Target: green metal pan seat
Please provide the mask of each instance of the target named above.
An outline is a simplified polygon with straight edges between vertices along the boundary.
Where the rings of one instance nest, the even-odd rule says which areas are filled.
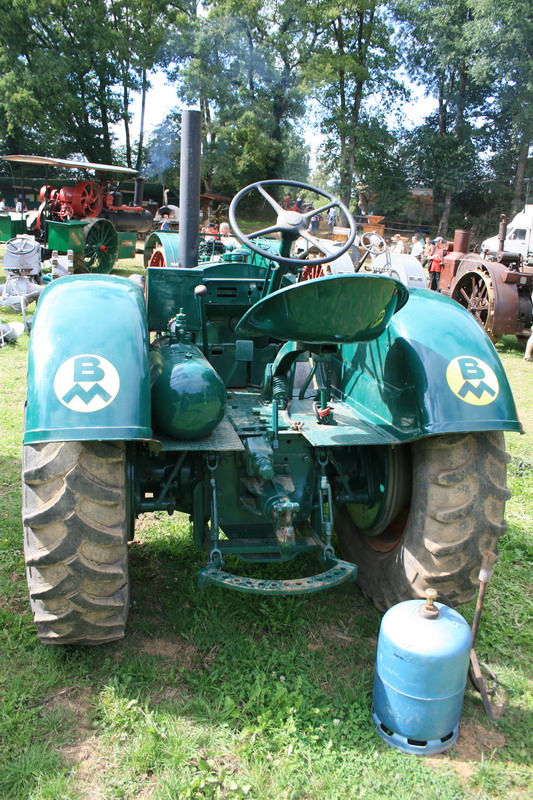
[[[395,279],[385,276],[352,274],[332,276],[302,282],[279,290],[257,302],[239,321],[235,332],[240,336],[255,336],[259,333],[266,334],[276,339],[314,344],[340,344],[377,339],[387,327],[393,314],[407,302],[409,296],[406,287]]]

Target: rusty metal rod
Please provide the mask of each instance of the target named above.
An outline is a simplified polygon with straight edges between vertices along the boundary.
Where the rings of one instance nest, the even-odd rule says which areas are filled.
[[[494,720],[494,715],[490,703],[487,690],[475,649],[475,645],[477,637],[484,601],[487,585],[492,576],[494,567],[498,559],[498,555],[491,551],[485,551],[483,555],[479,576],[480,583],[472,627],[472,645],[470,657],[470,662],[469,677],[474,687],[481,695],[485,710],[489,719]]]

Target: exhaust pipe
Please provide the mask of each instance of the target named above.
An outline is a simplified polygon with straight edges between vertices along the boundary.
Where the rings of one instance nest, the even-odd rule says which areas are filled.
[[[200,196],[201,126],[201,111],[188,109],[182,112],[181,139],[179,225],[180,240],[179,245],[179,267],[184,268],[196,267],[198,263],[198,247]]]
[[[133,203],[135,207],[141,207],[143,199],[144,191],[144,185],[145,181],[144,178],[136,177],[134,185],[134,198]]]
[[[502,254],[504,250],[505,241],[507,232],[507,218],[505,214],[502,214],[498,232],[498,261],[501,261]]]

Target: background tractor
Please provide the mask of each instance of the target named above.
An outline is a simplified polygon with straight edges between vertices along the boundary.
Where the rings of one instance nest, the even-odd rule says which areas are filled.
[[[148,267],[144,290],[128,279],[98,275],[67,276],[50,284],[41,295],[31,337],[23,460],[23,515],[28,586],[40,640],[53,644],[95,644],[123,637],[129,606],[128,547],[140,512],[189,513],[194,541],[207,558],[198,583],[258,594],[296,594],[321,591],[355,579],[380,610],[409,597],[423,597],[428,585],[435,586],[444,600],[456,606],[474,596],[482,553],[493,548],[504,529],[507,460],[503,432],[521,430],[508,382],[495,350],[476,320],[454,301],[422,288],[411,288],[389,274],[348,271],[300,280],[305,269],[334,261],[351,247],[356,225],[341,202],[326,192],[291,181],[260,181],[240,191],[231,203],[230,222],[244,249],[220,252],[211,260],[198,262],[200,115],[192,110],[183,114],[180,213],[180,230],[171,264]],[[282,210],[276,197],[286,186],[313,192],[322,213],[336,205],[350,222],[350,236],[341,248],[326,248],[308,232],[308,214]],[[304,553],[314,553],[320,564],[315,574],[306,575],[295,560],[293,578],[249,577],[228,570],[228,562],[285,563]],[[272,224],[246,236],[241,229],[238,210],[244,197],[265,199],[273,214]],[[293,249],[302,237],[319,252],[303,261]]]
[[[142,205],[142,178],[137,181],[133,205],[124,205],[119,182],[127,176],[138,176],[137,172],[129,168],[36,156],[14,155],[2,157],[4,161],[18,165],[30,164],[80,172],[87,177],[60,187],[44,183],[39,192],[39,209],[24,215],[13,212],[0,215],[0,241],[6,242],[19,235],[32,235],[42,248],[42,261],[48,260],[55,250],[60,257],[71,251],[74,257],[74,272],[110,273],[117,259],[134,258],[136,254],[136,236],[151,230],[154,218]]]
[[[455,232],[452,251],[445,256],[439,286],[440,292],[454,299],[470,312],[494,343],[504,334],[528,335],[533,319],[532,291],[533,285],[533,266],[525,260],[520,252],[511,253],[504,250],[507,226],[504,218],[500,226],[499,240],[500,244],[496,252],[485,250],[480,254],[468,252],[470,243],[471,232],[459,230]]]

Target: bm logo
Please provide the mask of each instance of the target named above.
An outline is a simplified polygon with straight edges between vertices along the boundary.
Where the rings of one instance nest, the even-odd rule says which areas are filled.
[[[499,383],[494,371],[483,361],[473,356],[460,356],[450,362],[446,371],[446,380],[452,392],[463,401],[470,404],[480,406],[487,405],[495,400],[499,392]]]
[[[117,396],[120,386],[119,374],[113,364],[104,358],[91,354],[84,354],[68,359],[58,368],[54,380],[54,392],[62,404],[71,410],[84,413],[98,411],[110,404]]]

